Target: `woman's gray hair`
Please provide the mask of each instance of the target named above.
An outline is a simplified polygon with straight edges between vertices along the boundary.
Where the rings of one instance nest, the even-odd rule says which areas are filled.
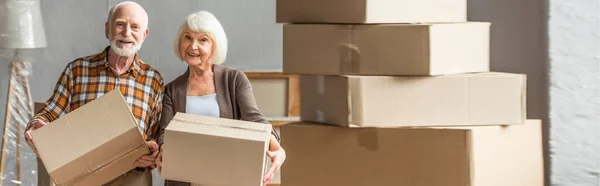
[[[210,55],[210,60],[212,64],[220,64],[224,62],[226,58],[228,47],[227,43],[227,38],[224,30],[222,26],[215,16],[211,13],[206,11],[200,11],[188,15],[177,31],[174,40],[174,45],[173,45],[175,54],[180,60],[184,60],[179,48],[181,37],[184,31],[189,27],[193,31],[203,33],[205,34],[213,40],[213,49],[211,57]]]

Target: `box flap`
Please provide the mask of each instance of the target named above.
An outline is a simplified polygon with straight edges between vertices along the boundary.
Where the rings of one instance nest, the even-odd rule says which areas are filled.
[[[136,166],[133,165],[136,160],[143,155],[149,154],[149,150],[144,143],[138,147],[130,151],[126,151],[126,153],[119,157],[107,163],[103,166],[91,172],[90,175],[81,178],[71,183],[64,185],[82,186],[97,185],[107,183],[121,175],[131,170]]]
[[[268,124],[238,120],[198,115],[178,112],[173,118],[165,130],[212,135],[232,138],[247,139],[257,141],[264,141],[264,133],[270,133],[272,126]]]

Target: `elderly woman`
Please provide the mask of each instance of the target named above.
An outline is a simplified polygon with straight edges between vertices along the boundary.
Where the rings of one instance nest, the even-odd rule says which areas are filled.
[[[221,24],[210,12],[201,11],[189,15],[180,27],[174,41],[174,50],[177,57],[188,64],[187,71],[165,86],[160,134],[158,141],[161,145],[160,150],[164,149],[163,138],[164,130],[176,112],[182,112],[202,115],[264,123],[269,124],[258,108],[248,79],[242,71],[219,65],[225,61],[227,50],[227,38]],[[278,134],[273,130],[270,140],[269,149],[265,154],[271,158],[272,164],[265,176],[263,182],[264,186],[270,181],[275,172],[279,170],[286,157],[284,149],[280,146]],[[190,185],[185,183],[167,180],[164,185]],[[156,160],[160,171],[162,152]]]

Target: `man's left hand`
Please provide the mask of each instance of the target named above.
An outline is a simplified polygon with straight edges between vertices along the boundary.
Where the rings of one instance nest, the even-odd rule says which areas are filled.
[[[143,168],[149,167],[153,170],[156,166],[155,161],[159,152],[158,149],[159,148],[158,144],[154,141],[149,141],[147,142],[146,143],[147,147],[150,149],[151,153],[150,155],[144,155],[139,158],[134,164],[138,167]]]

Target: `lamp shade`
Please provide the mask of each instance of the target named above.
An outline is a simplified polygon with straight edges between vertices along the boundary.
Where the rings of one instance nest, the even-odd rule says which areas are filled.
[[[27,48],[37,48],[46,47],[47,44],[39,0],[0,0],[0,48],[22,49]]]

